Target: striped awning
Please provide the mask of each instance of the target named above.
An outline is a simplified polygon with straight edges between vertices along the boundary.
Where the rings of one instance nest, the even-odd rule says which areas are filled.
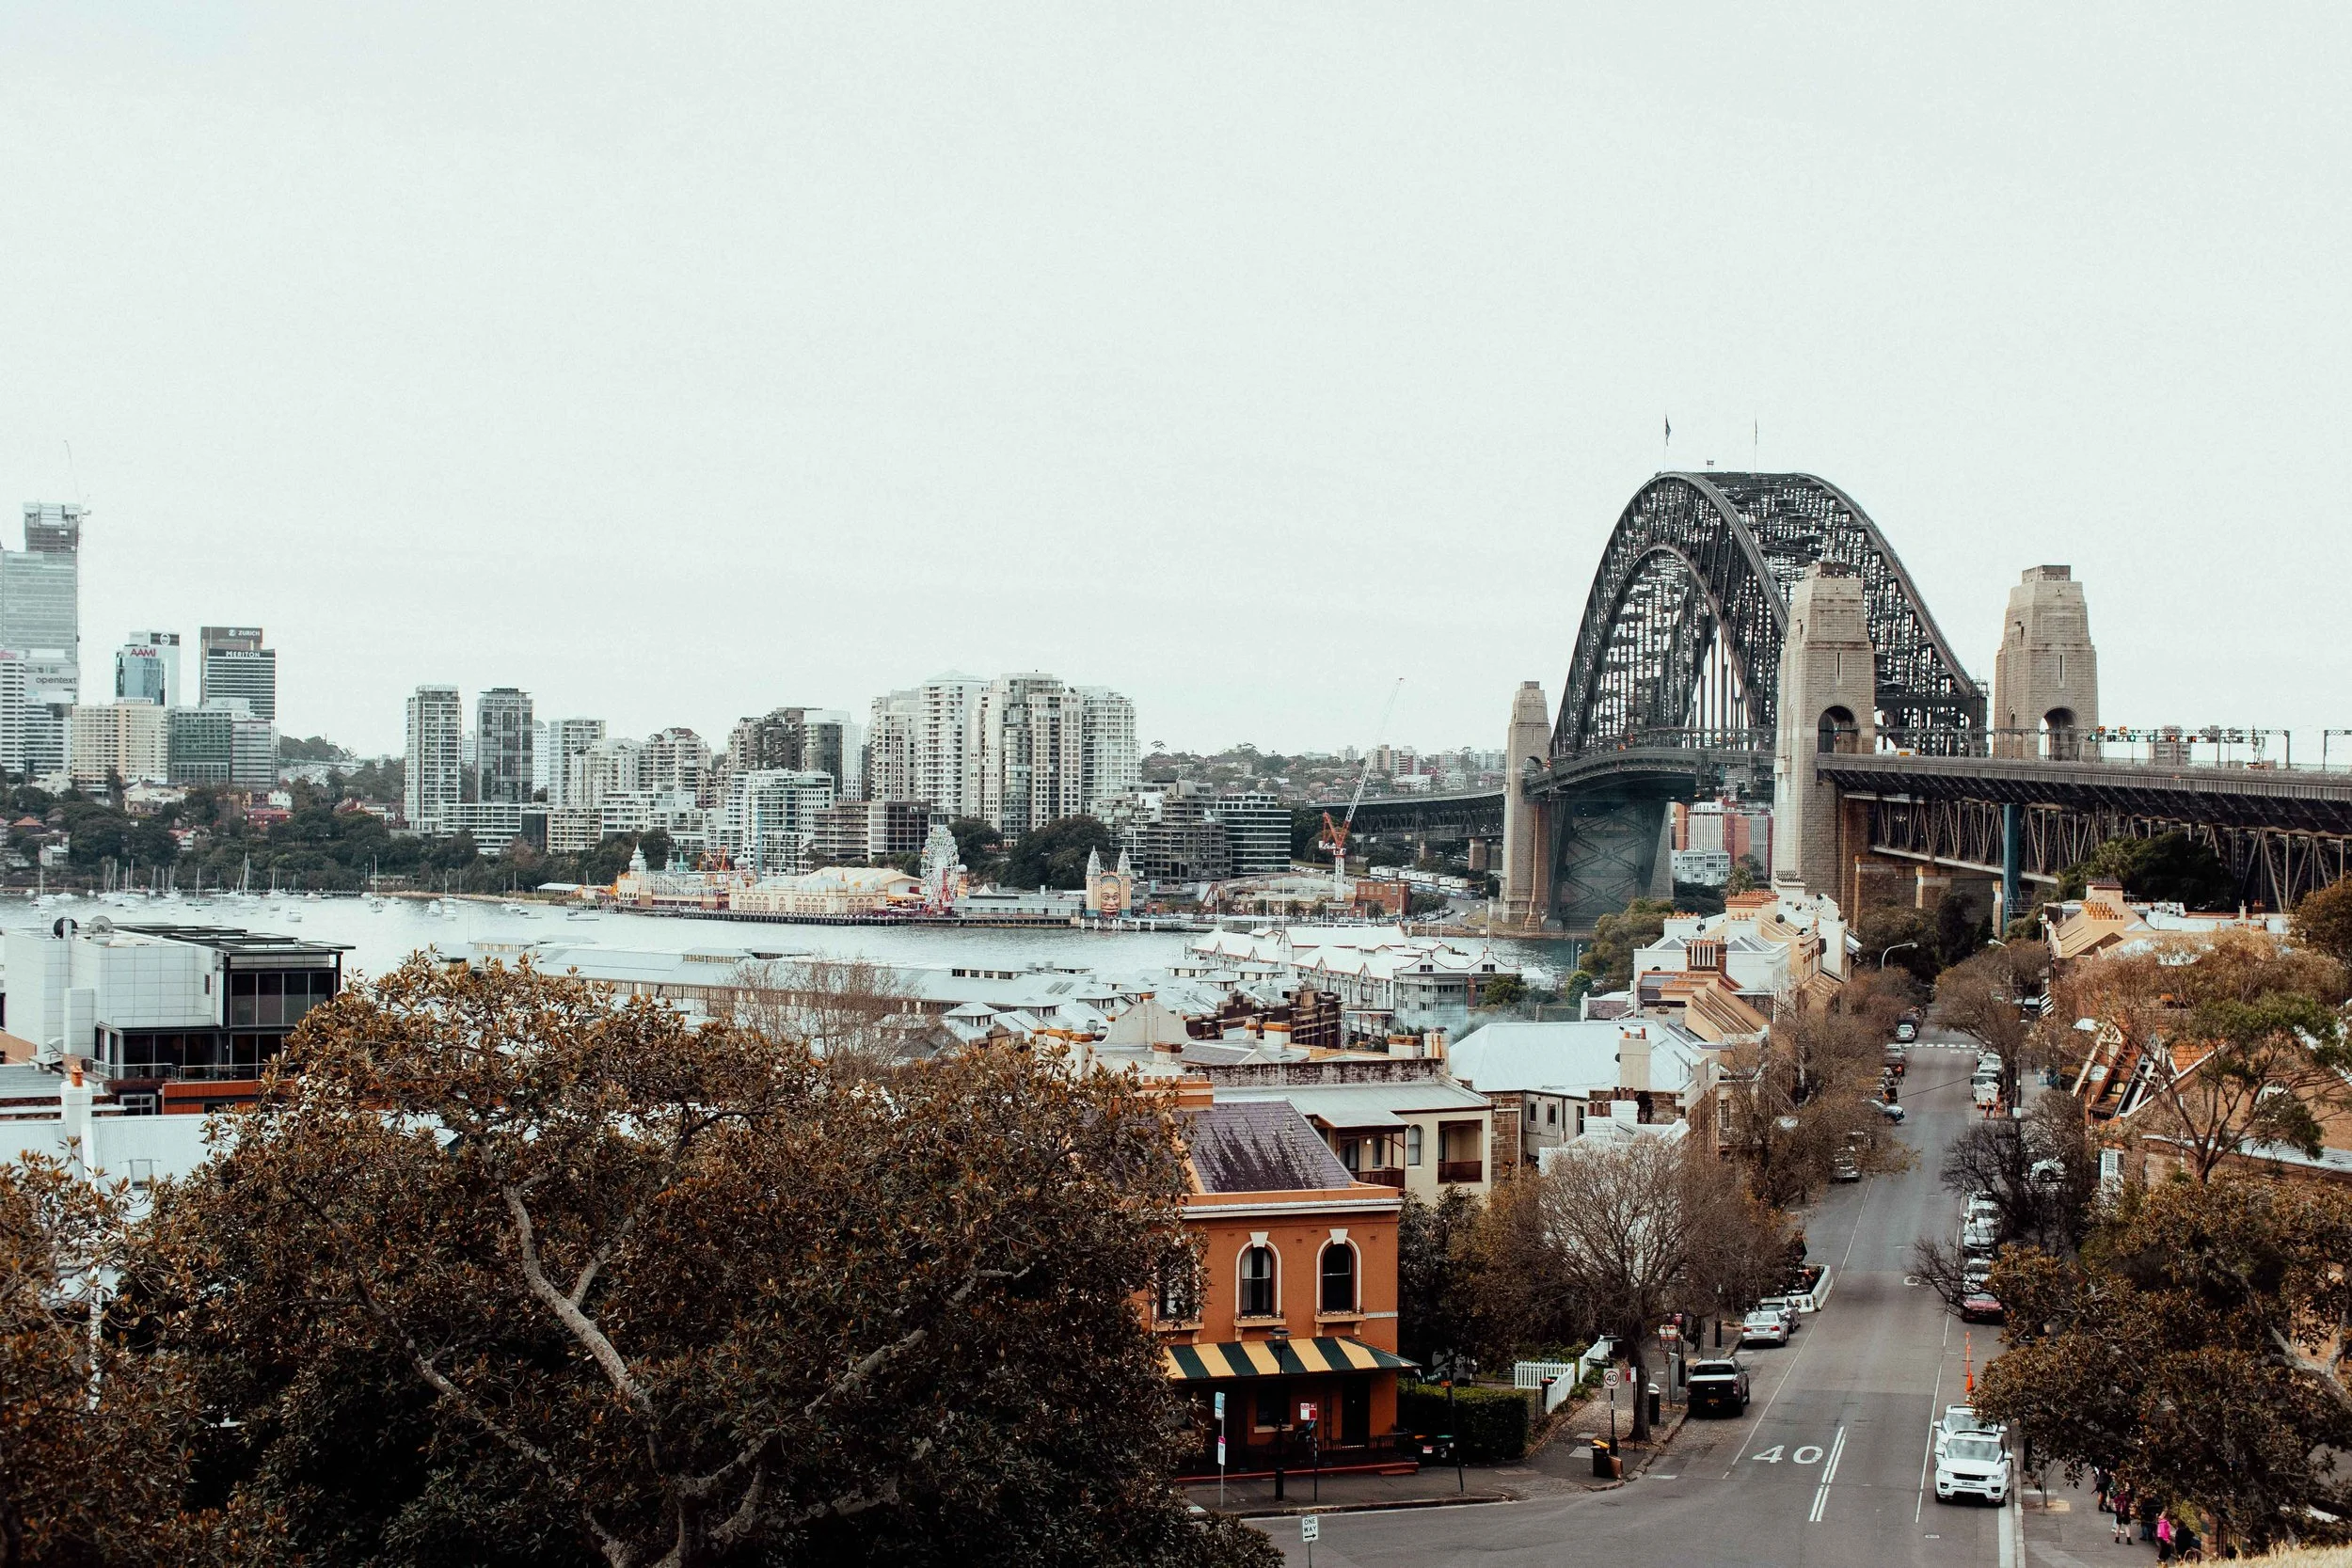
[[[1413,1369],[1417,1364],[1349,1338],[1317,1338],[1309,1339],[1243,1341],[1164,1347],[1167,1375],[1173,1381],[1215,1380]]]

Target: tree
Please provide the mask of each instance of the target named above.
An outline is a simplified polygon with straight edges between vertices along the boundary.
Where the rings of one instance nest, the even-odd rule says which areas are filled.
[[[1761,1200],[1777,1206],[1802,1202],[1827,1180],[1839,1153],[1850,1153],[1874,1172],[1905,1169],[1909,1157],[1900,1145],[1877,1138],[1882,1120],[1865,1097],[1876,1081],[1897,1006],[1891,990],[1880,990],[1874,978],[1856,977],[1842,1006],[1798,999],[1775,1019],[1764,1044],[1737,1047],[1727,1053],[1724,1075],[1724,1124],[1720,1131]]]
[[[2150,839],[2116,838],[2102,842],[2090,856],[2061,875],[2058,893],[2061,899],[2081,898],[2090,879],[2107,879],[2119,881],[2129,898],[2175,902],[2194,911],[2230,907],[2237,901],[2237,883],[2211,848],[2177,830]]]
[[[2214,1547],[2261,1548],[2281,1540],[2340,1538],[2352,1497],[2329,1473],[2328,1453],[2352,1442],[2352,1398],[2344,1353],[2352,1336],[2352,1291],[2344,1277],[2352,1254],[2352,1201],[2336,1190],[2233,1179],[2204,1184],[2175,1180],[2132,1196],[2073,1262],[2010,1247],[1996,1260],[1989,1286],[2008,1307],[2010,1349],[1987,1368],[1976,1402],[1991,1418],[2019,1423],[2038,1453],[2065,1465],[2071,1479],[2094,1465],[2114,1472],[2154,1506],[2194,1505],[2214,1522]]]
[[[2343,1073],[2352,1063],[2338,1008],[2347,996],[2347,974],[2339,962],[2314,950],[2285,947],[2261,934],[2231,932],[2204,946],[2172,945],[2076,967],[2058,987],[2056,1016],[2046,1032],[2060,1038],[2074,1034],[2066,1020],[2085,1020],[2145,1050],[2152,1058],[2143,1106],[2130,1119],[2166,1141],[2165,1148],[2200,1182],[2254,1144],[2278,1143],[2317,1153],[2320,1115],[2352,1108],[2352,1089]]]
[[[194,1532],[178,1528],[176,1517],[189,1469],[188,1435],[194,1423],[176,1361],[137,1354],[127,1341],[110,1289],[135,1262],[124,1244],[124,1188],[101,1189],[55,1161],[0,1164],[0,1564],[168,1562],[194,1555]]]
[[[914,1006],[917,993],[901,973],[864,959],[810,958],[785,960],[747,960],[738,968],[739,999],[734,1017],[739,1025],[770,1042],[805,1044],[836,1076],[877,1078],[909,1060],[906,1032],[896,1025]]]
[[[269,1112],[246,1119],[211,1165],[160,1201],[156,1243],[187,1286],[159,1307],[165,1343],[197,1367],[206,1405],[228,1418],[211,1463],[232,1493],[282,1504],[309,1560],[324,1565],[399,1560],[633,1565],[1270,1560],[1260,1544],[1193,1526],[1168,1482],[1182,1418],[1134,1303],[1180,1233],[1184,1180],[1168,1102],[1109,1074],[1073,1075],[1029,1051],[975,1050],[898,1072],[886,1091],[826,1074],[811,1051],[519,968],[468,974],[415,961],[312,1012],[263,1085]]]
[[[1989,948],[1944,972],[1935,982],[1936,1017],[1946,1025],[1974,1039],[1985,1050],[1998,1053],[2003,1063],[2005,1098],[2014,1104],[2019,1072],[2036,1042],[2032,1023],[2021,1003],[2046,992],[2051,961],[2046,946],[2040,943]]]
[[[2352,878],[2307,895],[2295,908],[2293,928],[2296,940],[2303,944],[2342,963],[2352,963]]]
[[[1927,912],[1908,905],[1881,905],[1862,910],[1854,924],[1854,932],[1861,944],[1859,963],[1871,971],[1899,970],[1924,985],[1932,983],[1944,966],[1940,960],[1932,921]]]
[[[1054,819],[1022,835],[1007,861],[1004,880],[1012,887],[1082,888],[1089,856],[1100,852],[1107,862],[1115,857],[1118,845],[1106,827],[1091,816],[1079,815]]]
[[[1001,831],[984,819],[974,817],[958,817],[948,824],[957,844],[959,860],[976,885],[993,880],[1002,868],[1004,838]]]
[[[1580,971],[1589,976],[1588,989],[1604,992],[1625,990],[1631,985],[1634,952],[1660,940],[1664,920],[1676,911],[1669,902],[1636,897],[1621,913],[1603,915],[1597,921],[1595,936],[1580,961]]]
[[[1724,889],[1726,896],[1755,890],[1767,885],[1769,879],[1762,865],[1753,854],[1740,856],[1734,865]]]
[[[1541,1225],[1556,1252],[1560,1277],[1593,1307],[1605,1330],[1627,1347],[1637,1392],[1646,1385],[1645,1344],[1669,1310],[1714,1303],[1760,1275],[1785,1254],[1786,1241],[1778,1216],[1747,1196],[1733,1166],[1661,1136],[1640,1135],[1623,1143],[1581,1140],[1568,1146],[1540,1180]],[[1646,1402],[1636,1397],[1631,1437],[1638,1442],[1649,1434]]]
[[[667,829],[656,827],[638,839],[635,848],[644,856],[647,867],[653,871],[666,868],[673,851],[674,842]]]

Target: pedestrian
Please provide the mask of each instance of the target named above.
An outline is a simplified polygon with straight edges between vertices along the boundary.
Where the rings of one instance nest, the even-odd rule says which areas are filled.
[[[2111,1480],[2103,1467],[2094,1467],[2091,1475],[2098,1512],[2111,1513]]]
[[[2116,1544],[2129,1544],[2132,1514],[2132,1499],[2128,1488],[2119,1485],[2112,1496],[2113,1520],[2112,1538]]]
[[[2155,1537],[2160,1563],[2172,1561],[2175,1531],[2169,1511],[2162,1511],[2156,1515]]]

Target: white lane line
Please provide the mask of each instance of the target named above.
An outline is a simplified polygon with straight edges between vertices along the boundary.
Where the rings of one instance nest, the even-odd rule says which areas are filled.
[[[1818,1487],[1809,1515],[1809,1522],[1816,1523],[1821,1522],[1829,1494],[1846,1441],[1846,1429],[1841,1426],[1837,1430],[1829,1452],[1821,1481]]]
[[[1940,1402],[1940,1381],[1943,1358],[1939,1354],[1936,1378],[1931,1400],[1931,1426],[1923,1453],[1917,1497],[1915,1507],[1915,1524],[1918,1523],[1922,1516],[1929,1467],[1932,1455],[1934,1444],[1934,1428],[1941,1420]]]
[[[1813,1341],[1809,1335],[1805,1346],[1800,1349],[1784,1372],[1784,1377],[1751,1429],[1751,1437],[1760,1433],[1780,1396],[1784,1392],[1805,1351]],[[1862,1212],[1866,1210],[1873,1183],[1866,1185],[1861,1202],[1856,1211],[1854,1230],[1838,1266],[1839,1273],[1843,1271],[1846,1258],[1850,1257],[1854,1239],[1858,1235]],[[1741,1455],[1735,1455],[1733,1465],[1724,1472],[1724,1479],[1730,1479],[1737,1471],[1738,1460],[1744,1455],[1744,1439]]]

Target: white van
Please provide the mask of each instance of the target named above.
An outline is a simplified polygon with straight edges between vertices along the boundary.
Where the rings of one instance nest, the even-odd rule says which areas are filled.
[[[1973,1081],[1973,1102],[1979,1107],[1989,1107],[1997,1104],[1999,1100],[1999,1085],[1996,1079],[1981,1078]]]

